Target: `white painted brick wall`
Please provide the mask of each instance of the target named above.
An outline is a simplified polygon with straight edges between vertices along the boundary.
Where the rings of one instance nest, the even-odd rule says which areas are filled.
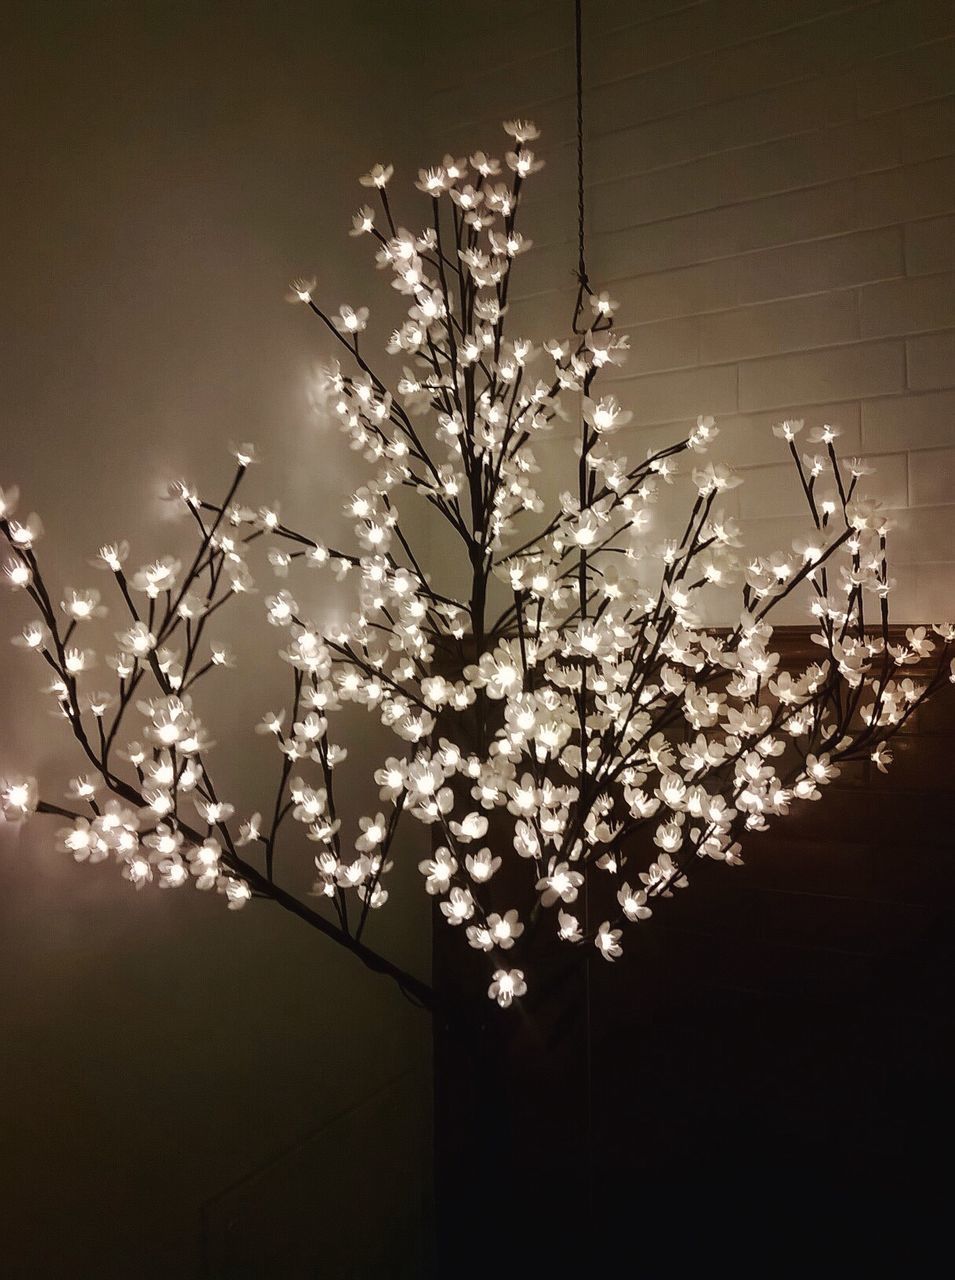
[[[900,622],[955,615],[955,5],[923,0],[584,0],[589,259],[592,277],[621,301],[619,324],[629,332],[634,354],[606,383],[635,411],[620,448],[632,457],[669,442],[698,413],[714,413],[722,428],[716,452],[741,469],[747,482],[730,501],[754,550],[772,550],[803,530],[798,491],[770,425],[784,414],[840,424],[843,452],[864,454],[879,470],[867,486],[896,512],[893,572],[899,583],[893,612]],[[562,332],[572,306],[575,226],[572,8],[571,1],[488,3],[485,21],[469,24],[469,62],[435,90],[434,129],[420,159],[498,145],[500,119],[525,114],[539,123],[547,168],[530,182],[522,217],[536,248],[518,264],[511,316],[522,331],[543,337]],[[538,452],[554,476],[541,487],[554,492],[563,478],[567,429],[560,430]]]
[[[906,345],[908,372],[908,384],[912,389],[924,390],[955,386],[955,329],[908,339]]]
[[[955,270],[955,215],[916,222],[905,227],[905,264],[907,272],[911,277],[943,270]]]

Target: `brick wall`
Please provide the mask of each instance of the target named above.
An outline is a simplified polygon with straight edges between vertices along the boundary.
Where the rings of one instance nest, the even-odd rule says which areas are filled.
[[[635,414],[620,444],[629,455],[670,440],[699,413],[714,413],[723,430],[714,453],[739,466],[748,482],[730,496],[750,547],[763,552],[785,544],[805,528],[797,482],[769,425],[785,415],[839,424],[844,454],[864,454],[878,469],[866,486],[898,515],[891,572],[898,580],[893,616],[910,621],[955,613],[955,10],[943,0],[883,0],[867,3],[814,0],[584,0],[589,259],[592,277],[620,301],[619,324],[631,333],[632,357],[609,383]],[[570,3],[486,5],[479,23],[464,12],[456,35],[467,48],[434,96],[434,116],[422,159],[498,145],[500,119],[523,113],[541,125],[546,169],[529,184],[523,224],[536,246],[520,263],[511,309],[519,331],[544,337],[563,332],[572,307],[575,221],[573,130],[573,11]],[[568,452],[558,439],[540,451],[553,489],[566,473]]]
[[[620,443],[630,457],[674,439],[698,413],[714,413],[723,429],[714,452],[740,468],[747,482],[732,494],[749,545],[768,552],[806,529],[797,483],[770,425],[784,415],[840,424],[843,453],[866,455],[879,469],[868,485],[896,512],[893,615],[901,622],[955,613],[955,7],[926,0],[853,4],[827,0],[584,0],[589,260],[594,280],[616,297],[634,349],[614,388],[635,414]],[[848,769],[822,800],[746,843],[744,868],[700,867],[690,890],[661,907],[614,967],[593,963],[591,1000],[581,1009],[564,986],[525,1000],[526,1023],[538,1045],[532,1103],[523,1099],[517,1070],[500,1084],[516,1092],[514,1130],[500,1141],[539,1158],[527,1180],[541,1204],[599,1204],[600,1224],[633,1224],[630,1258],[673,1266],[674,1254],[711,1263],[715,1248],[761,1238],[761,1212],[794,1216],[764,1256],[808,1230],[863,1250],[912,1184],[920,1187],[955,1129],[950,1095],[955,871],[950,816],[955,689],[947,686],[896,741],[896,763],[884,778],[867,763]],[[438,93],[424,161],[498,145],[500,119],[525,114],[540,124],[547,167],[529,183],[522,228],[536,243],[519,265],[511,315],[520,333],[563,336],[573,303],[575,254],[573,4],[487,6],[462,20],[463,53]],[[570,424],[539,452],[548,497],[575,481]],[[438,1158],[454,1164],[462,1108],[442,1113],[439,1071]],[[561,1218],[558,1271],[573,1250],[574,1223]],[[584,1257],[594,1269],[591,1220],[581,1211]],[[860,1186],[872,1188],[861,1218],[855,1208]],[[535,1264],[547,1241],[535,1218]]]

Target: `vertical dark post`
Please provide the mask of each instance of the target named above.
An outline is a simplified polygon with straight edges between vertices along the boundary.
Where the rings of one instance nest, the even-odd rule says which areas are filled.
[[[439,1275],[486,1274],[490,1259],[507,1256],[509,1265],[543,1264],[552,1248],[566,1264],[574,1231],[584,1231],[590,1176],[588,1153],[587,1043],[590,1032],[585,997],[585,969],[578,951],[550,941],[525,958],[533,981],[526,996],[505,1011],[496,1006],[477,982],[476,966],[442,918],[435,923],[434,970],[443,1006],[453,1014],[438,1013],[434,1020],[435,1190]]]

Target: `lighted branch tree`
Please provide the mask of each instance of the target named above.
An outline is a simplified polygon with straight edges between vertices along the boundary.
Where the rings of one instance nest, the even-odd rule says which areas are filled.
[[[635,462],[620,456],[611,442],[631,414],[595,387],[603,369],[623,362],[629,342],[613,328],[614,302],[590,289],[583,261],[571,339],[543,344],[505,334],[512,268],[530,244],[515,227],[524,181],[538,169],[534,125],[512,121],[504,165],[480,152],[419,173],[428,225],[414,233],[396,223],[387,193],[392,168],[377,166],[360,180],[381,202],[356,213],[353,234],[369,236],[409,311],[387,348],[404,366],[395,388],[369,365],[361,341],[368,311],[343,305],[334,317],[314,298],[315,281],[296,281],[292,292],[344,346],[348,365],[329,371],[334,414],[374,471],[346,505],[357,526],[354,550],[338,550],[237,499],[255,449],[236,449],[237,471],[222,501],[210,502],[182,483],[174,491],[194,518],[199,546],[187,567],[167,556],[127,575],[125,541],[101,548],[96,562],[113,576],[124,620],[115,631],[114,690],[104,693],[85,639],[105,610],[93,588],[52,597],[37,561],[38,517],[16,518],[14,490],[3,496],[0,525],[12,551],[5,573],[39,611],[14,641],[40,656],[51,674],[50,691],[85,761],[64,805],[41,796],[34,778],[8,777],[2,784],[3,813],[14,822],[35,811],[65,818],[58,840],[78,861],[114,860],[134,887],[217,889],[235,910],[257,896],[277,901],[429,1005],[432,991],[365,944],[370,917],[385,906],[400,823],[423,824],[417,862],[444,919],[474,951],[490,996],[505,1007],[526,991],[529,944],[541,930],[611,961],[622,952],[624,926],[645,921],[702,858],[738,864],[744,840],[820,794],[846,761],[870,758],[886,769],[889,739],[948,675],[955,629],[915,630],[891,643],[885,514],[857,490],[866,465],[837,459],[832,427],[779,423],[807,504],[807,535],[772,557],[744,555],[734,521],[720,511],[721,494],[740,482],[727,467],[699,459],[717,434],[712,418],[701,418],[685,439]],[[275,802],[264,820],[214,787],[206,736],[189,694],[230,657],[205,637],[210,618],[251,586],[256,543],[280,579],[303,565],[323,567],[354,588],[355,608],[348,624],[324,633],[284,588],[264,600],[292,678],[288,706],[256,727],[274,739],[279,759]],[[334,781],[345,751],[330,735],[335,712],[347,701],[362,704],[396,734],[400,746],[374,773],[374,797],[353,833],[342,830]],[[469,583],[463,599],[438,592],[401,513],[404,499],[427,503],[447,524]],[[547,515],[535,490],[535,444],[559,418],[579,422],[577,486]],[[819,658],[800,671],[782,670],[769,619],[780,602],[804,597]],[[683,454],[691,456],[692,504],[678,536],[665,539],[651,527],[650,508]],[[315,859],[313,901],[297,899],[278,878],[291,859]],[[737,597],[730,629],[707,629],[700,620],[717,592]],[[932,654],[938,669],[921,685],[900,676]]]

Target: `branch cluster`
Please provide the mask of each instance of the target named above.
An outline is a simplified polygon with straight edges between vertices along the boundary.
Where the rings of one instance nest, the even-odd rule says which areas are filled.
[[[512,268],[531,245],[516,227],[525,181],[540,168],[533,124],[511,121],[504,163],[479,152],[419,172],[428,218],[414,233],[396,222],[387,192],[393,169],[379,164],[360,180],[381,206],[360,208],[351,234],[368,236],[408,311],[386,348],[403,366],[393,386],[369,364],[362,345],[368,308],[343,304],[334,315],[317,301],[315,280],[295,280],[290,291],[340,342],[346,360],[327,371],[332,412],[372,473],[345,505],[356,526],[354,548],[342,551],[284,524],[276,507],[242,505],[237,495],[256,450],[237,446],[235,476],[221,501],[204,500],[186,483],[172,490],[195,522],[198,547],[188,566],[166,556],[126,576],[127,543],[104,545],[94,563],[112,575],[125,616],[109,657],[114,687],[103,693],[88,682],[94,656],[80,641],[104,610],[97,589],[70,590],[56,608],[37,560],[38,517],[16,518],[16,492],[3,495],[0,527],[11,548],[6,577],[38,610],[15,641],[40,656],[52,674],[49,690],[89,770],[71,782],[68,808],[40,798],[32,777],[4,780],[4,814],[15,821],[34,810],[67,817],[59,842],[81,862],[114,857],[133,886],[215,888],[235,910],[255,896],[273,897],[427,1003],[430,993],[362,942],[370,914],[386,905],[398,826],[406,816],[431,829],[420,871],[444,918],[488,964],[489,995],[505,1008],[526,990],[526,972],[514,962],[542,929],[611,961],[621,954],[624,927],[646,920],[701,859],[740,863],[744,839],[821,794],[845,762],[868,757],[885,770],[892,736],[952,671],[953,626],[909,628],[900,642],[889,629],[888,515],[858,490],[866,462],[836,456],[836,428],[784,420],[773,429],[788,449],[806,504],[806,535],[771,557],[745,554],[737,525],[720,504],[741,478],[703,456],[718,434],[709,416],[669,447],[628,460],[613,440],[632,414],[596,387],[601,373],[625,360],[629,340],[614,327],[615,302],[581,278],[571,336],[538,344],[506,333]],[[241,818],[215,790],[208,766],[209,737],[190,700],[194,684],[232,662],[228,647],[206,641],[208,619],[254,583],[250,561],[258,541],[280,586],[263,603],[290,675],[289,705],[264,716],[256,730],[273,738],[280,761],[273,809]],[[394,733],[400,746],[374,772],[377,801],[346,836],[336,804],[335,777],[347,751],[330,737],[333,716],[346,701],[361,704]],[[406,500],[428,504],[458,549],[466,593],[438,591],[401,509]],[[577,483],[549,513],[535,488],[537,442],[559,421],[577,422]],[[345,625],[323,631],[301,608],[286,580],[304,564],[354,584],[354,610]],[[772,613],[785,600],[802,600],[813,620],[818,657],[801,670],[785,670],[773,645]],[[684,456],[690,458],[691,504],[677,537],[655,534],[652,507]],[[316,906],[297,900],[277,882],[278,858],[301,857],[313,845]],[[715,594],[731,592],[734,626],[718,631],[703,622]],[[905,669],[932,658],[935,674],[916,682]]]

